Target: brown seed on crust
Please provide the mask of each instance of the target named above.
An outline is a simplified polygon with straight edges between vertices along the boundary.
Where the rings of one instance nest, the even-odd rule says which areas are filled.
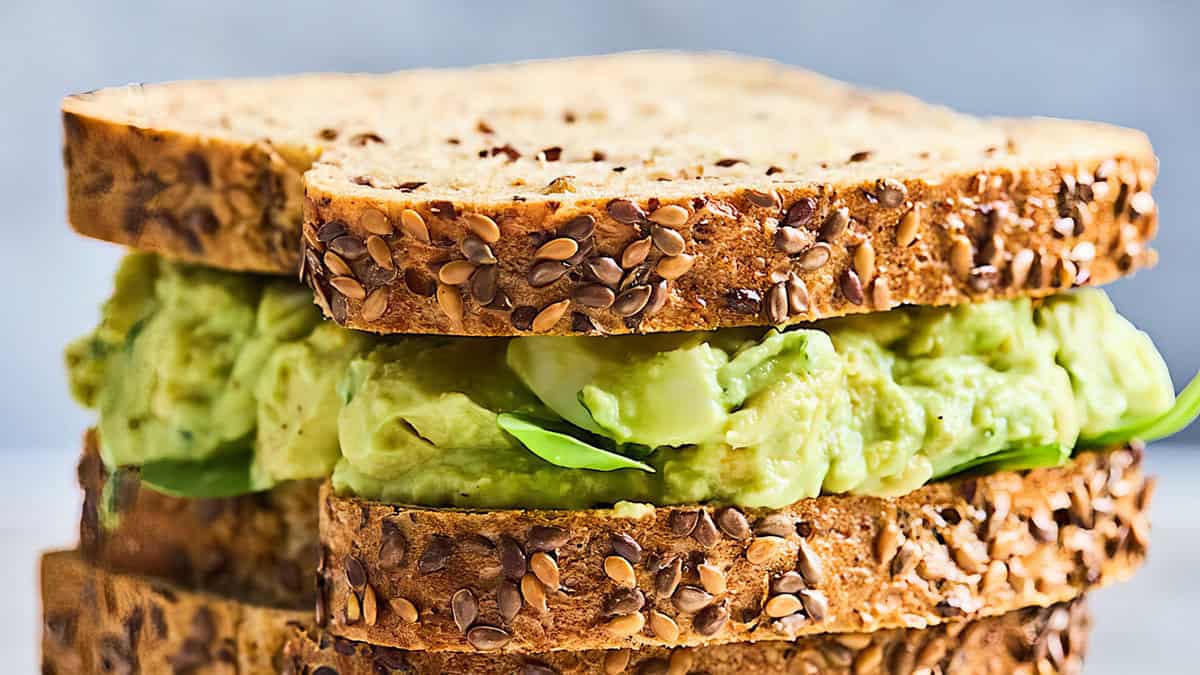
[[[531,268],[527,276],[527,280],[530,285],[536,288],[547,286],[555,282],[564,276],[569,269],[566,265],[559,261],[546,260],[537,263]]]
[[[767,307],[768,317],[771,323],[777,325],[783,324],[788,320],[789,310],[789,306],[788,295],[785,282],[781,281],[773,285],[768,292],[767,299]]]
[[[896,239],[898,247],[907,247],[911,245],[916,241],[919,230],[921,218],[919,204],[906,212],[897,225],[896,234]]]
[[[462,321],[463,315],[463,302],[462,297],[459,291],[456,287],[450,285],[439,283],[436,292],[438,305],[441,310],[454,324],[458,324]]]
[[[646,317],[654,315],[664,307],[669,297],[669,288],[668,281],[664,280],[659,281],[651,286],[651,293],[646,305],[643,309],[642,316]]]
[[[368,232],[375,235],[386,236],[392,234],[393,227],[384,213],[376,209],[368,208],[363,211],[359,218],[359,226]]]
[[[649,623],[651,630],[655,636],[669,644],[674,644],[679,636],[679,627],[675,621],[665,614],[656,610],[651,610]]]
[[[391,608],[405,623],[417,623],[419,619],[419,612],[413,603],[405,597],[395,597],[388,602]]]
[[[1138,217],[1151,214],[1155,209],[1155,200],[1149,192],[1141,191],[1134,194],[1128,201],[1129,208],[1134,217]]]
[[[466,283],[475,271],[477,267],[466,260],[453,260],[442,265],[438,270],[438,279],[440,283],[452,286],[459,286]]]
[[[633,568],[630,562],[624,558],[618,555],[611,555],[606,557],[603,563],[603,567],[606,575],[616,583],[623,586],[632,587],[636,585],[636,576]]]
[[[568,237],[577,241],[583,241],[588,239],[593,235],[595,226],[595,217],[585,214],[576,217],[559,227],[558,234],[561,237]]]
[[[323,244],[327,244],[337,238],[346,234],[346,225],[340,221],[329,221],[323,224],[317,229],[316,234],[318,241]]]
[[[380,287],[368,294],[362,304],[361,313],[363,320],[373,322],[381,318],[387,310],[389,299],[388,289],[385,287]]]
[[[401,229],[409,236],[425,244],[429,244],[431,240],[428,228],[424,220],[418,212],[412,209],[405,209],[401,214]]]
[[[542,245],[535,251],[534,258],[547,260],[564,261],[572,257],[579,250],[579,245],[577,241],[571,238],[565,237],[561,237],[551,240]]]
[[[511,581],[503,581],[497,589],[497,608],[503,620],[507,622],[511,622],[519,612],[522,605],[522,596],[516,584]]]
[[[799,266],[802,271],[814,271],[819,269],[827,263],[831,257],[832,249],[828,243],[820,242],[806,248],[799,256],[798,261]]]
[[[876,186],[875,195],[881,205],[886,208],[894,208],[901,205],[907,196],[907,187],[901,182],[897,180],[888,178],[877,181]]]
[[[558,588],[560,580],[560,573],[558,565],[555,559],[547,553],[543,551],[538,551],[529,557],[529,565],[530,569],[538,579],[548,588],[553,590]]]
[[[612,305],[615,299],[615,295],[612,290],[605,286],[598,284],[588,284],[574,289],[572,293],[572,299],[578,304],[582,306],[604,309]]]
[[[807,312],[809,308],[809,295],[806,283],[799,276],[794,273],[789,273],[786,284],[788,303],[791,313],[798,314]]]
[[[499,241],[501,234],[500,229],[494,220],[485,215],[476,213],[464,214],[463,219],[468,227],[475,235],[488,244],[493,244]]]
[[[1024,288],[1030,277],[1030,273],[1036,255],[1032,250],[1025,248],[1014,254],[1010,267],[1010,282],[1013,288]]]
[[[384,269],[390,270],[394,269],[394,263],[391,255],[391,251],[386,242],[379,235],[371,235],[366,242],[366,247],[369,254],[375,264]]]
[[[707,563],[703,563],[697,566],[697,570],[701,585],[708,593],[715,595],[720,595],[726,592],[727,588],[727,581],[725,575],[718,566]]]
[[[361,619],[362,615],[361,604],[359,598],[354,592],[347,595],[344,611],[344,622],[349,625],[358,623]]]
[[[699,513],[696,511],[672,510],[668,517],[668,526],[674,535],[679,536],[686,536],[691,535],[698,523]]]
[[[787,593],[783,593],[771,597],[765,605],[764,610],[768,617],[775,618],[781,618],[799,612],[803,607],[801,600],[795,595]]]
[[[617,261],[610,257],[602,256],[587,260],[584,265],[587,272],[595,279],[599,282],[608,286],[613,287],[617,286],[620,282],[623,272]]]
[[[493,265],[497,263],[497,259],[489,246],[476,236],[469,235],[463,239],[459,249],[469,261],[477,265]]]
[[[745,193],[748,201],[756,206],[766,208],[773,208],[778,206],[779,202],[778,196],[774,190],[762,191],[754,189],[747,189]]]
[[[622,616],[638,612],[645,606],[645,594],[638,588],[620,588],[606,598],[603,605],[603,613],[610,616]]]
[[[776,228],[774,239],[774,245],[776,249],[788,255],[793,255],[798,253],[805,249],[810,243],[811,237],[805,231],[795,227],[785,227]]]
[[[658,225],[654,225],[651,229],[651,238],[654,245],[666,256],[677,256],[684,252],[686,244],[682,235],[677,231],[668,227]]]
[[[1058,263],[1057,272],[1057,286],[1064,288],[1069,288],[1073,286],[1077,277],[1077,267],[1073,262],[1065,258],[1060,258]]]
[[[376,594],[372,586],[367,585],[363,588],[362,609],[363,621],[369,626],[376,626],[378,615],[378,607]]]
[[[606,626],[607,630],[615,636],[621,638],[630,637],[642,631],[645,624],[645,619],[641,613],[635,613],[614,618],[609,621]]]
[[[656,273],[663,278],[669,280],[677,279],[687,273],[692,267],[694,263],[694,256],[684,253],[678,255],[661,258],[658,262],[655,269]]]
[[[721,630],[727,622],[729,617],[729,610],[724,604],[719,605],[711,605],[698,612],[693,619],[693,628],[700,634],[704,636],[710,636],[715,634]]]
[[[415,268],[407,268],[404,273],[404,279],[405,287],[411,292],[416,295],[424,297],[434,296],[436,289],[436,284],[435,280],[420,270]]]
[[[633,287],[617,296],[612,306],[612,311],[619,316],[626,317],[632,316],[642,310],[648,302],[651,292],[651,286],[642,285]]]
[[[523,599],[535,612],[542,613],[548,612],[547,600],[544,587],[534,574],[530,573],[522,577],[520,586]]]
[[[953,238],[950,251],[950,266],[955,276],[961,280],[966,280],[970,273],[973,263],[974,254],[973,247],[969,239],[964,236],[958,235]]]
[[[698,520],[691,536],[706,549],[716,544],[720,537],[717,527],[707,510],[701,509],[698,516]]]
[[[648,218],[651,222],[668,227],[678,227],[684,225],[690,216],[690,212],[685,207],[672,204],[660,207],[651,213]]]
[[[631,563],[636,564],[642,559],[642,548],[633,538],[628,535],[619,533],[612,533],[610,536],[610,541],[613,551]]]
[[[802,227],[808,224],[812,219],[816,211],[817,204],[816,200],[811,197],[803,197],[794,202],[784,216],[783,223],[785,225],[796,227]]]
[[[709,606],[715,598],[710,594],[699,587],[688,585],[678,587],[672,597],[672,603],[679,611],[687,613],[692,613]]]
[[[339,255],[332,251],[327,251],[323,257],[323,262],[333,275],[351,277],[353,276],[353,272],[349,266]]]
[[[743,540],[748,539],[751,535],[751,530],[748,522],[745,516],[740,510],[735,507],[726,507],[718,510],[716,521],[721,531],[732,538],[739,540]]]
[[[797,557],[798,570],[804,578],[808,585],[813,586],[819,586],[823,580],[823,569],[819,558],[812,549],[806,540],[802,539],[799,542],[799,547]]]
[[[330,284],[340,293],[346,297],[357,300],[361,300],[365,298],[366,292],[362,285],[356,280],[348,276],[339,276],[330,279]]]
[[[512,537],[508,535],[502,535],[497,542],[497,553],[501,566],[501,573],[506,579],[519,580],[526,573],[527,559],[525,553],[520,544]]]
[[[470,645],[476,649],[482,651],[493,651],[501,648],[511,640],[511,635],[502,629],[496,627],[484,625],[480,625],[470,629],[467,633],[467,640]]]
[[[994,287],[999,280],[999,271],[994,267],[990,265],[981,265],[971,269],[968,279],[968,283],[972,290],[976,292],[984,292]]]
[[[466,588],[461,588],[454,593],[451,599],[451,609],[453,618],[459,630],[465,633],[478,616],[478,604],[471,590]]]
[[[482,305],[488,305],[495,300],[498,288],[497,284],[498,274],[497,266],[487,265],[478,268],[471,277],[470,288],[472,297]]]
[[[801,575],[794,571],[787,571],[774,580],[771,586],[771,590],[776,593],[784,593],[795,594],[807,587],[807,585]]]
[[[625,269],[629,269],[637,266],[646,260],[651,246],[652,241],[650,237],[646,237],[641,239],[635,240],[626,246],[621,255],[621,267]]]
[[[850,222],[849,209],[844,207],[832,211],[826,218],[822,224],[819,234],[819,238],[823,241],[829,242],[835,239],[845,231]]]
[[[352,236],[347,235],[336,238],[329,243],[329,249],[337,253],[347,260],[357,260],[365,255],[367,251],[364,243],[358,239]]]
[[[605,656],[603,666],[605,675],[618,675],[626,670],[629,664],[631,656],[630,651],[625,649],[607,651]]]
[[[634,224],[642,221],[646,219],[646,214],[639,206],[629,199],[622,198],[612,200],[607,204],[606,209],[609,215],[615,220],[621,223],[628,224]]]
[[[366,569],[361,560],[352,555],[346,558],[344,565],[346,578],[351,587],[357,590],[361,589],[366,585],[367,579]]]
[[[818,622],[823,622],[828,615],[828,602],[826,596],[820,591],[810,589],[800,590],[799,595],[806,612],[813,621]]]
[[[876,268],[876,260],[875,251],[870,239],[866,239],[863,243],[856,248],[853,259],[853,267],[861,282],[868,285],[874,279]]]
[[[675,558],[668,564],[658,571],[655,578],[655,592],[659,597],[664,598],[670,597],[675,594],[677,588],[682,576],[682,562],[679,558]]]
[[[760,536],[755,539],[746,550],[746,554],[747,560],[753,564],[762,564],[771,560],[783,549],[785,542],[783,538],[775,536]]]
[[[839,276],[839,284],[844,297],[850,302],[855,305],[861,305],[864,301],[864,296],[863,287],[858,275],[853,269],[848,268]]]

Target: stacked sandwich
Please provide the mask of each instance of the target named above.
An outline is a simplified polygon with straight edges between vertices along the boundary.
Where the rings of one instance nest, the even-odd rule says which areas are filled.
[[[1142,133],[1092,123],[971,118],[900,95],[868,92],[776,64],[734,57],[649,53],[476,69],[132,86],[71,97],[63,103],[70,223],[80,233],[130,247],[97,328],[67,349],[72,391],[99,419],[86,438],[78,475],[85,495],[79,549],[43,557],[44,673],[733,673],[1038,673],[1079,671],[1087,634],[1086,591],[1126,579],[1145,558],[1151,482],[1141,474],[1142,442],[1174,433],[1195,415],[1197,391],[1179,397],[1152,342],[1120,316],[1097,286],[1154,263],[1156,158]]]

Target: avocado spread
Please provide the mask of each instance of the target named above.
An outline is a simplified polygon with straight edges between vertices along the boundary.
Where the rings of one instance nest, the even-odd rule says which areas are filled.
[[[309,291],[291,282],[196,268],[140,254],[125,259],[98,329],[71,345],[67,353],[73,392],[82,403],[99,411],[103,458],[111,466],[137,466],[161,460],[203,461],[249,451],[255,486],[332,474],[336,490],[379,500],[432,506],[574,508],[628,501],[664,504],[711,501],[773,508],[824,492],[899,495],[980,458],[1021,448],[1075,447],[1076,443],[1166,412],[1175,400],[1169,374],[1149,338],[1120,317],[1103,292],[1087,289],[1038,302],[1022,299],[940,308],[909,308],[778,329],[740,328],[708,332],[609,337],[450,338],[433,336],[384,338],[345,330],[320,319]],[[566,468],[546,459],[579,449],[629,456],[639,468]],[[504,421],[516,418],[565,448],[543,453]]]

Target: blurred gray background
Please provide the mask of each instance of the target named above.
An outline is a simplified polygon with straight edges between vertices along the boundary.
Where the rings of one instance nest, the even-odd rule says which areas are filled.
[[[68,398],[59,354],[65,342],[92,327],[119,250],[73,236],[65,226],[57,102],[67,93],[130,82],[332,70],[383,71],[413,66],[446,66],[646,48],[729,50],[770,57],[865,85],[903,90],[972,113],[1092,118],[1147,130],[1161,158],[1161,177],[1155,191],[1162,213],[1159,267],[1110,288],[1125,316],[1153,335],[1169,362],[1179,387],[1200,368],[1196,276],[1200,237],[1188,199],[1200,189],[1200,6],[1190,1],[825,2],[440,2],[198,1],[108,2],[80,0],[4,1],[0,3],[0,194],[4,223],[0,267],[10,280],[0,340],[0,403],[6,426],[0,446],[27,452],[9,454],[0,484],[4,551],[14,542],[30,554],[5,557],[7,578],[28,579],[32,547],[70,542],[72,495],[69,472],[79,434],[91,418]],[[1102,617],[1090,673],[1196,672],[1186,648],[1192,628],[1186,611],[1200,600],[1193,574],[1200,566],[1191,514],[1197,512],[1195,450],[1178,444],[1161,448],[1155,461],[1166,476],[1158,510],[1160,540],[1152,566],[1131,585],[1101,595]],[[35,608],[21,604],[16,612],[0,613],[17,628],[0,652],[17,652],[26,671]],[[1186,439],[1200,439],[1200,428],[1192,428]]]

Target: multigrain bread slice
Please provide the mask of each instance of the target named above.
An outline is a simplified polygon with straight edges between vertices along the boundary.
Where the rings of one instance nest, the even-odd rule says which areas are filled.
[[[806,320],[909,303],[940,304],[1024,294],[1043,295],[1071,285],[1104,283],[1155,260],[1146,245],[1158,223],[1151,191],[1158,165],[1147,139],[1138,132],[1097,124],[1051,120],[980,120],[896,94],[869,92],[767,61],[722,55],[639,53],[452,71],[413,71],[380,76],[317,75],[267,80],[179,83],[101,90],[63,102],[70,220],[80,233],[229,269],[294,272],[298,264],[327,313],[344,325],[373,331],[486,335],[655,331]]]
[[[312,573],[320,556],[317,523],[318,481],[289,482],[263,493],[232,498],[195,500],[169,496],[141,486],[136,470],[120,470],[109,502],[112,518],[101,517],[101,502],[109,476],[99,456],[95,430],[84,435],[84,449],[77,476],[84,495],[80,529],[80,550],[86,559],[109,569],[172,581],[189,588],[213,591],[267,605],[300,609],[313,607],[315,592]]]
[[[419,672],[542,675],[572,674],[613,675],[620,673],[679,675],[696,672],[723,675],[749,673],[811,675],[890,675],[928,672],[961,675],[1033,675],[1037,673],[1080,673],[1086,648],[1090,618],[1083,598],[1045,608],[1030,608],[974,621],[952,622],[925,629],[897,629],[855,634],[804,636],[793,642],[742,643],[693,648],[649,648],[633,650],[558,652],[526,657],[513,654],[485,655],[445,652],[414,653],[345,641],[320,633],[313,636],[297,629],[285,644],[283,670],[286,675],[373,675],[391,672]],[[410,661],[416,653],[420,667]]]
[[[717,674],[742,672],[871,674],[942,668],[944,672],[966,673],[1077,672],[1087,643],[1088,616],[1082,599],[1044,609],[1033,608],[969,622],[954,622],[931,628],[801,638],[794,643],[735,644],[695,648],[565,652],[532,655],[408,652],[333,638],[312,628],[310,614],[257,606],[221,596],[192,591],[141,577],[110,572],[90,564],[71,551],[44,555],[41,568],[43,617],[42,655],[44,675],[90,675],[104,673],[162,673],[266,675],[352,675],[356,673],[470,673],[493,674],[707,672]]]
[[[1140,473],[1141,449],[1124,448],[1105,453],[1083,453],[1067,466],[1019,473],[1007,472],[928,485],[902,498],[886,499],[845,496],[819,497],[777,511],[679,507],[592,511],[465,511],[409,508],[338,497],[323,488],[317,619],[330,633],[346,639],[406,649],[521,652],[707,645],[749,641],[791,640],[804,635],[930,626],[949,619],[987,616],[1069,600],[1088,589],[1127,579],[1144,559],[1148,533],[1146,509],[1153,483]]]

